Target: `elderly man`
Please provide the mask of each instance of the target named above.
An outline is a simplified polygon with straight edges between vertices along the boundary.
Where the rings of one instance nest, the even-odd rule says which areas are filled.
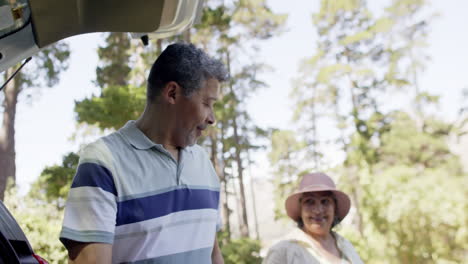
[[[220,229],[219,206],[219,181],[207,154],[195,143],[205,128],[215,122],[213,106],[218,97],[220,83],[228,78],[224,65],[190,44],[178,43],[167,47],[154,63],[148,77],[146,109],[138,120],[129,122],[116,132],[102,138],[84,148],[80,156],[80,162],[70,190],[60,239],[68,250],[70,263],[223,263],[215,233]]]

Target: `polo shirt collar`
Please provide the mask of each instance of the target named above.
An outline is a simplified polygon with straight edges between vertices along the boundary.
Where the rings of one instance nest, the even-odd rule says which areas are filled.
[[[122,127],[120,131],[125,138],[129,141],[131,145],[137,149],[144,150],[149,149],[155,146],[159,145],[150,140],[137,126],[136,128],[136,122],[133,120],[131,120],[126,123],[124,127]]]
[[[169,152],[164,148],[162,144],[155,143],[151,140],[136,126],[136,122],[133,120],[129,120],[120,130],[121,134],[127,139],[134,148],[142,150],[146,150],[154,147],[157,149],[166,153]],[[185,148],[181,149],[183,151],[188,150],[192,154],[192,149],[190,146]]]

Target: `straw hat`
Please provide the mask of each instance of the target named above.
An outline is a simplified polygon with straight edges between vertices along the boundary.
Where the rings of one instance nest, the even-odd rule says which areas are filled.
[[[313,173],[304,175],[299,186],[295,192],[294,192],[286,199],[285,204],[286,212],[290,218],[297,222],[301,216],[301,210],[299,200],[303,193],[311,192],[315,192],[328,191],[333,192],[336,198],[337,205],[337,216],[340,221],[348,214],[350,207],[350,200],[348,195],[336,189],[336,185],[330,177],[324,173]]]

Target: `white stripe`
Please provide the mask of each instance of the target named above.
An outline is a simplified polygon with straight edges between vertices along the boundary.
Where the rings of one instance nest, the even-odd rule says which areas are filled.
[[[114,178],[117,178],[117,172],[114,166],[112,154],[105,143],[100,139],[95,142],[88,145],[80,152],[80,157],[79,164],[90,162],[91,163],[95,163],[105,167],[109,170]]]
[[[216,231],[217,211],[212,209],[203,209],[199,210],[193,210],[174,213],[170,215],[137,223],[116,227],[116,237],[114,241],[113,252],[113,262],[117,262],[134,261],[190,251],[213,246]]]
[[[183,220],[198,220],[202,218],[208,218],[213,219],[216,221],[218,217],[218,211],[213,209],[200,209],[196,210],[189,210],[177,212],[171,214],[156,218],[140,222],[117,226],[115,232],[116,235],[130,235],[134,233],[157,228],[164,226],[170,225],[176,221]]]
[[[116,218],[117,206],[116,201],[116,197],[112,194],[97,187],[79,187],[70,189],[64,217],[64,226],[78,231],[95,230],[114,233]]]

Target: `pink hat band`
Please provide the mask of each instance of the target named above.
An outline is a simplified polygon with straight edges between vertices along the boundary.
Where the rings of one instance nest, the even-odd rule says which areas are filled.
[[[317,190],[315,191],[332,190],[336,190],[336,188],[332,188],[329,186],[322,184],[315,184],[313,185],[305,186],[300,189],[296,190],[299,191],[310,191]]]

